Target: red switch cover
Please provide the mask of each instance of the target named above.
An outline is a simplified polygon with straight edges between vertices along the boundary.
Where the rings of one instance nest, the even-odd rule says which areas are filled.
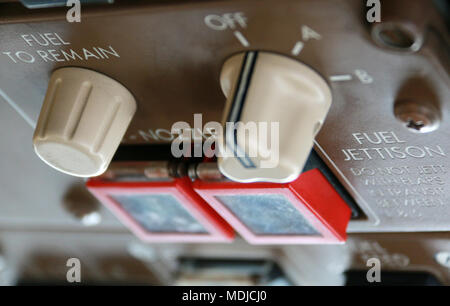
[[[87,181],[87,188],[123,222],[133,233],[146,242],[230,242],[234,237],[234,230],[192,189],[189,179],[185,178],[172,180],[165,182],[113,182],[94,178]]]
[[[194,182],[193,187],[203,198],[209,204],[251,244],[336,244],[346,242],[346,229],[351,216],[351,210],[340,196],[318,169],[314,169],[301,174],[296,181],[285,184],[261,183],[210,182],[198,181]]]

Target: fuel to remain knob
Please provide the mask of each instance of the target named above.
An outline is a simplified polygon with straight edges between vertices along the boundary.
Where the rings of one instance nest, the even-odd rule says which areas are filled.
[[[52,74],[33,138],[33,143],[36,154],[46,163],[61,172],[71,175],[81,177],[88,177],[100,175],[106,170],[123,137],[136,110],[136,102],[131,93],[122,85],[116,81],[100,73],[86,69],[70,67],[57,69]]]

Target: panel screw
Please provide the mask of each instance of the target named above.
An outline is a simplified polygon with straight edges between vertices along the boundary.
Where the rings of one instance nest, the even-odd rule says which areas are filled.
[[[401,23],[389,22],[382,22],[384,23],[379,23],[372,26],[372,37],[377,44],[390,49],[398,51],[416,52],[420,50],[423,40],[418,32],[413,29],[409,29],[408,26]]]
[[[438,109],[433,105],[431,103],[427,104],[420,104],[416,102],[407,100],[408,101],[401,101],[395,103],[394,112],[396,118],[402,122],[411,132],[420,133],[428,133],[437,130],[439,126],[440,122],[440,113]]]
[[[447,252],[443,251],[435,254],[435,259],[440,265],[450,269],[450,252]]]

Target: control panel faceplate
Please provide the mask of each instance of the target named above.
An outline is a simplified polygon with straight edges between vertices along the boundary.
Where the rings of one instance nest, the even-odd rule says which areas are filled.
[[[328,117],[316,139],[315,148],[359,204],[368,219],[351,221],[349,232],[384,231],[450,231],[450,184],[449,154],[450,148],[448,58],[441,56],[447,46],[438,32],[444,29],[433,12],[424,14],[427,30],[420,34],[423,42],[418,51],[407,47],[404,51],[380,46],[371,35],[370,25],[366,24],[362,1],[265,1],[194,2],[174,5],[131,4],[98,9],[84,9],[82,23],[66,23],[64,10],[37,11],[32,16],[19,9],[0,15],[0,95],[16,109],[30,125],[35,126],[52,70],[68,66],[84,67],[100,72],[118,81],[132,92],[137,102],[137,111],[122,144],[149,144],[170,142],[175,136],[170,133],[173,122],[184,121],[194,127],[194,114],[202,114],[203,125],[209,121],[220,121],[225,101],[221,90],[219,77],[222,65],[233,54],[250,50],[263,50],[283,54],[300,61],[313,68],[328,81],[333,93],[333,101]],[[431,105],[436,130],[425,134],[421,124],[406,116],[406,123],[396,118],[403,118],[397,103],[405,103],[412,108]]]

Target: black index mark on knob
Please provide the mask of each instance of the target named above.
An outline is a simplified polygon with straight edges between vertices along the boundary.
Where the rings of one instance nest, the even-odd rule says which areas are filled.
[[[239,76],[228,116],[226,122],[234,123],[232,131],[229,131],[225,125],[226,141],[226,145],[232,149],[234,154],[244,168],[256,168],[255,164],[247,154],[244,149],[239,146],[237,139],[237,122],[239,122],[246,99],[253,74],[258,55],[258,51],[250,51],[245,53]]]

